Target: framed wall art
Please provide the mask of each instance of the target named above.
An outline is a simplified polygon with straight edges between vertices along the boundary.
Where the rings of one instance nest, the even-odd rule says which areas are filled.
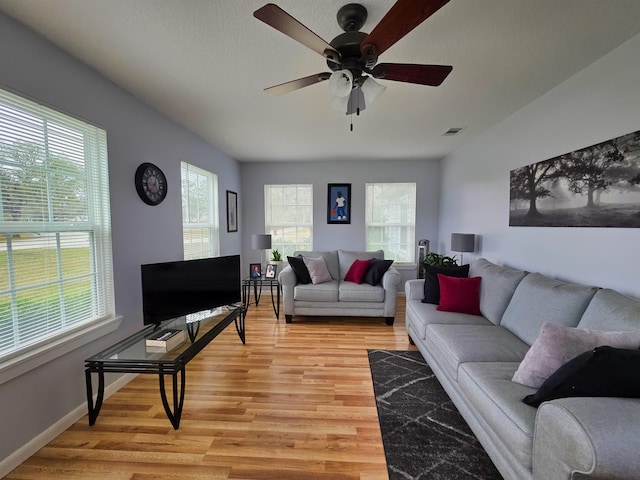
[[[237,202],[237,193],[232,191],[226,190],[227,198],[227,232],[237,232],[238,230]]]
[[[510,174],[510,204],[509,225],[513,227],[595,227],[640,228],[640,130],[549,159],[512,170]]]
[[[327,224],[350,224],[351,214],[351,184],[341,183],[330,183],[328,187],[327,220]]]

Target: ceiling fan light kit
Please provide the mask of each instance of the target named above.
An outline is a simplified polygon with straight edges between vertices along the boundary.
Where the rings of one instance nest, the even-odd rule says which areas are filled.
[[[386,87],[376,82],[373,78],[438,87],[452,71],[452,66],[385,63],[376,65],[380,55],[445,5],[450,0],[398,0],[369,34],[360,31],[367,18],[367,10],[363,5],[352,3],[344,6],[337,12],[337,22],[344,32],[328,43],[275,4],[267,4],[254,12],[254,17],[320,54],[326,59],[326,64],[332,72],[323,72],[267,88],[265,92],[280,95],[328,80],[333,98],[330,106],[349,115],[363,110],[385,91]]]

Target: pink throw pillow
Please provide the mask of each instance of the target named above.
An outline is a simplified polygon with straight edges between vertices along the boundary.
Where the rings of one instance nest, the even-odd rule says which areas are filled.
[[[437,310],[442,311],[455,312],[476,315],[482,315],[479,306],[479,300],[481,277],[460,278],[452,277],[441,274],[437,274],[440,291],[440,301]]]
[[[318,284],[328,282],[332,280],[331,276],[325,261],[323,257],[303,257],[303,261],[307,268],[313,284]]]

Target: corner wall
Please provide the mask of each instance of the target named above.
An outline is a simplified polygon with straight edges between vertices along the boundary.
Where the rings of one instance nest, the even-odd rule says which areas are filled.
[[[0,13],[0,88],[4,88],[104,128],[107,132],[109,163],[116,314],[124,318],[117,331],[0,385],[0,421],[3,433],[0,437],[0,477],[4,460],[80,406],[86,405],[84,373],[84,360],[142,327],[140,264],[183,259],[180,178],[180,161],[183,160],[218,174],[221,226],[226,222],[226,189],[237,191],[241,198],[239,166],[236,161],[108,81],[103,77],[4,15]],[[155,162],[165,173],[168,180],[168,196],[162,204],[152,207],[145,204],[137,196],[133,181],[136,168],[142,162]],[[220,242],[222,255],[240,254],[239,233],[226,233],[226,228],[221,228]],[[107,382],[113,381],[114,376],[107,376]]]
[[[450,232],[466,232],[480,234],[479,250],[465,259],[485,257],[492,261],[577,282],[612,288],[631,296],[640,297],[638,274],[640,270],[640,229],[600,228],[558,228],[509,227],[509,174],[512,169],[544,160],[635,131],[640,130],[640,64],[638,58],[640,35],[631,39],[565,82],[514,114],[492,129],[444,159],[439,242],[442,249],[449,249]]]
[[[313,247],[317,250],[365,250],[365,184],[375,182],[416,182],[417,198],[416,240],[428,238],[433,246],[438,236],[437,220],[440,192],[440,164],[436,161],[405,161],[391,159],[387,161],[366,161],[346,160],[342,161],[246,163],[242,163],[243,216],[243,271],[248,272],[248,263],[260,261],[260,253],[251,249],[251,234],[264,232],[264,184],[287,184],[300,183],[313,185],[314,220]],[[352,211],[351,224],[345,225],[326,224],[327,183],[351,183]],[[416,278],[417,269],[400,270],[403,282],[410,278]]]

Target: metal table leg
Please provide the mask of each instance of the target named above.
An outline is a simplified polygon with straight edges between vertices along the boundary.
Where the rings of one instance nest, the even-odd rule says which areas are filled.
[[[98,392],[95,404],[94,405],[93,398],[92,378],[91,375],[92,371],[86,368],[85,372],[86,388],[88,410],[89,422],[89,426],[94,426],[102,405],[104,396],[104,372],[100,369],[96,370],[98,377]]]
[[[177,372],[171,373],[172,383],[173,412],[168,402],[165,387],[164,374],[162,367],[160,367],[159,378],[160,394],[165,411],[173,427],[177,430],[179,427],[184,401],[185,387],[185,370],[184,366],[179,370],[180,376],[180,383],[178,386]]]

